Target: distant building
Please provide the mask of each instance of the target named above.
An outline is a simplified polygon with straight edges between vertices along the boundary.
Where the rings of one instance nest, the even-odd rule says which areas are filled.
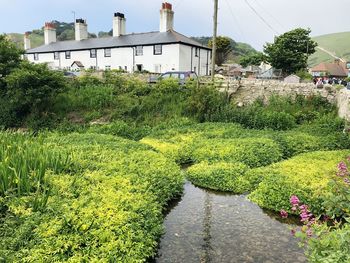
[[[138,33],[126,34],[126,20],[124,14],[115,12],[113,20],[113,37],[99,38],[88,38],[88,32],[86,20],[78,19],[75,22],[75,40],[69,41],[57,41],[56,36],[56,30],[52,23],[46,23],[44,28],[45,44],[36,48],[31,48],[28,34],[25,34],[25,42],[26,56],[29,61],[36,63],[47,63],[52,68],[56,69],[77,70],[82,68],[89,69],[105,70],[112,69],[121,69],[129,72],[142,71],[144,70],[157,73],[162,73],[173,70],[180,71],[194,71],[199,75],[210,75],[211,53],[211,49],[173,30],[173,23],[174,13],[172,9],[172,5],[168,3],[163,3],[160,12],[160,30],[156,32]]]
[[[310,69],[311,73],[314,77],[320,77],[324,76],[329,77],[344,78],[349,76],[349,69],[347,69],[347,63],[343,62],[342,62],[338,59],[331,63],[326,63],[324,62]]]

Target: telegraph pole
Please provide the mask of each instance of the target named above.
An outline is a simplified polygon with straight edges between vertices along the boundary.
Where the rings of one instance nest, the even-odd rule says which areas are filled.
[[[213,31],[212,48],[212,62],[211,77],[213,82],[214,82],[215,68],[216,53],[216,49],[217,27],[218,6],[218,0],[214,0],[214,8],[213,27]]]

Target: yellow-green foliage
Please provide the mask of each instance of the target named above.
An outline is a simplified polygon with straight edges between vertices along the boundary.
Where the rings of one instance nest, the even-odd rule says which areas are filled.
[[[297,195],[300,199],[302,203],[308,204],[315,213],[320,213],[324,212],[321,204],[328,192],[327,186],[329,181],[336,172],[336,165],[350,153],[347,149],[342,151],[322,151],[303,154],[297,156],[291,159],[262,168],[254,169],[247,173],[247,179],[252,183],[253,187],[257,186],[256,190],[251,193],[249,197],[252,201],[256,202],[259,206],[277,211],[290,208],[289,199],[291,195]]]
[[[229,163],[221,162],[210,164],[206,162],[201,162],[190,167],[187,171],[187,177],[193,184],[215,190],[226,191],[237,193],[241,193],[247,188],[248,182],[244,177],[244,175],[248,168],[245,164],[237,162],[238,163]]]
[[[57,134],[52,134],[45,139],[45,143],[52,149],[61,150],[66,149],[71,152],[73,165],[71,173],[47,173],[46,178],[51,187],[51,193],[45,208],[42,212],[35,212],[26,205],[26,197],[5,201],[6,211],[2,211],[2,223],[0,227],[0,256],[10,262],[22,261],[30,262],[144,262],[155,253],[158,239],[162,232],[162,210],[168,200],[182,192],[183,178],[177,165],[163,156],[138,143],[108,135],[86,134],[72,134],[65,136]]]
[[[264,138],[246,138],[242,139],[212,139],[197,141],[194,146],[193,154],[193,158],[196,162],[203,161],[215,162],[217,161],[238,162],[242,162],[251,167],[257,167],[267,165],[278,161],[282,158],[282,154],[280,150],[279,145],[270,139]]]

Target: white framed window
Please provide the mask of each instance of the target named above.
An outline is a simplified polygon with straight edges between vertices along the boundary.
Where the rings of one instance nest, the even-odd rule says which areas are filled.
[[[111,70],[111,66],[110,65],[106,65],[105,68],[105,70]]]
[[[96,58],[96,49],[91,49],[90,52],[90,58]]]
[[[195,57],[198,57],[199,55],[199,48],[195,48]]]
[[[34,53],[34,60],[39,60],[39,54],[38,53]]]
[[[65,58],[67,59],[71,59],[71,52],[70,51],[66,51],[65,54]]]
[[[136,54],[134,55],[138,56],[142,56],[143,54],[143,46],[136,46]]]
[[[154,55],[161,55],[162,53],[162,45],[154,45]]]
[[[59,60],[59,52],[54,52],[54,60]]]
[[[104,51],[104,56],[107,57],[111,57],[111,49],[109,48],[105,48]]]

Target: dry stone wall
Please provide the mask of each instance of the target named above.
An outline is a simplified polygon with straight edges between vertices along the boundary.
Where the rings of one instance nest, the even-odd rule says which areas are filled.
[[[232,81],[229,83],[223,84],[223,89],[227,89],[234,103],[240,106],[247,105],[255,101],[256,99],[261,98],[266,102],[272,95],[287,96],[295,97],[297,95],[301,95],[306,97],[310,96],[319,95],[327,99],[328,101],[337,105],[339,109],[339,116],[350,121],[350,91],[339,86],[325,85],[321,88],[317,88],[313,83],[285,83],[280,81],[270,80],[243,80],[239,81]]]

